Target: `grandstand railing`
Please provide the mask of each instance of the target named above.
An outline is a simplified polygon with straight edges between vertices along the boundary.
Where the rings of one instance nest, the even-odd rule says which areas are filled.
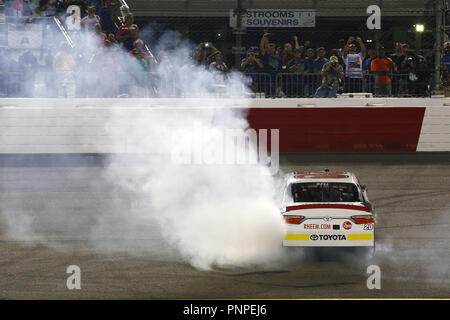
[[[74,96],[80,98],[105,98],[126,97],[149,98],[175,98],[198,97],[198,93],[191,92],[176,87],[176,83],[168,77],[162,77],[154,72],[128,72],[120,74],[114,71],[106,84],[104,74],[93,72],[77,72],[66,75],[59,75],[54,72],[46,70],[36,70],[32,75],[28,72],[8,72],[0,71],[0,97],[29,97],[50,98],[58,97],[58,87],[64,82],[67,86],[71,86],[75,91]],[[268,73],[243,73],[242,77],[245,81],[241,93],[236,93],[247,97],[266,98],[304,98],[313,97],[317,89],[321,84],[321,76],[317,74],[304,75],[293,73],[283,73],[276,76]],[[339,93],[353,93],[362,92],[391,97],[423,97],[429,95],[430,89],[428,81],[414,81],[410,74],[393,74],[389,94],[377,94],[373,75],[367,75],[362,80],[363,88],[359,91],[349,86],[346,91],[345,81],[341,83]],[[205,91],[220,96],[225,96],[226,82],[211,83]]]

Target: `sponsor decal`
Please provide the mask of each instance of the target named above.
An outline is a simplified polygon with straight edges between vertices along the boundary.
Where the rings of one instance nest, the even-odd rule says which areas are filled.
[[[309,240],[309,235],[307,234],[287,234],[284,239],[285,240],[297,241],[302,240]]]
[[[340,226],[338,225],[333,225],[333,230],[340,230]]]
[[[284,239],[285,240],[292,240],[296,241],[303,240],[307,241],[308,240],[316,241],[317,240],[344,240],[355,241],[362,240],[373,240],[373,234],[359,234],[337,235],[324,235],[310,234],[312,235],[306,234],[287,234]]]
[[[322,229],[328,230],[326,229],[331,229],[331,225],[329,224],[304,224],[304,229],[320,229],[324,230]]]
[[[345,230],[350,230],[352,227],[352,223],[350,221],[346,221],[342,223],[344,224],[342,225]]]
[[[314,234],[310,235],[310,240],[316,241],[317,240],[327,240],[325,241],[332,240],[334,241],[339,240],[347,240],[346,236],[344,235],[319,235]]]
[[[354,241],[363,240],[373,240],[373,234],[349,234],[348,236],[348,240]]]

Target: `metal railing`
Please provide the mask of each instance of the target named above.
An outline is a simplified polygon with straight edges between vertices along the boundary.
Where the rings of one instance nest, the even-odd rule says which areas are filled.
[[[140,98],[168,98],[195,97],[201,93],[187,91],[186,86],[182,88],[169,76],[163,76],[154,72],[118,72],[112,69],[101,72],[91,72],[77,71],[67,74],[59,74],[41,67],[25,72],[10,72],[0,71],[0,97],[37,97],[41,98],[64,97],[95,98],[133,97]],[[317,90],[321,84],[321,75],[314,74],[281,73],[275,76],[268,73],[242,73],[244,85],[241,93],[249,97],[266,98],[301,98],[314,97]],[[432,90],[430,78],[416,79],[412,74],[393,74],[390,85],[383,87],[376,84],[374,75],[367,75],[357,81],[344,80],[340,85],[338,93],[369,93],[375,96],[404,97],[421,97],[428,96]],[[218,83],[211,83],[209,87],[204,90],[205,94],[214,93],[218,96],[226,92],[227,80],[227,74],[223,74],[225,81]]]

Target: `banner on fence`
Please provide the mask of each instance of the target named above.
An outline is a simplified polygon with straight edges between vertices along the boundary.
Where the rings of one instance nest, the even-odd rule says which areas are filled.
[[[42,25],[26,24],[18,26],[10,24],[8,27],[8,45],[10,48],[25,49],[31,49],[40,48],[42,45]]]
[[[316,14],[315,10],[304,10],[282,9],[247,9],[242,18],[242,27],[265,27],[269,28],[278,27],[315,27],[315,20]],[[237,27],[237,17],[231,9],[230,14],[230,27]]]

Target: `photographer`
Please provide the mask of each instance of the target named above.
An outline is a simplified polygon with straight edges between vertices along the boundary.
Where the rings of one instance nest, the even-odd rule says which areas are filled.
[[[209,66],[209,70],[213,72],[214,72],[214,76],[216,83],[220,85],[224,83],[226,78],[226,74],[229,70],[223,59],[222,55],[220,51],[216,51],[208,57],[213,60]]]
[[[208,68],[211,62],[209,58],[207,57],[211,55],[211,53],[219,51],[211,42],[201,42],[197,47],[194,52],[193,56],[195,63],[196,61],[196,66],[207,68]]]
[[[346,45],[344,48],[343,59],[346,66],[345,75],[345,92],[362,92],[363,84],[363,72],[362,68],[363,62],[366,56],[366,48],[362,41],[360,37],[356,38],[352,36],[348,40]],[[360,53],[357,53],[357,44],[358,44],[360,49]]]
[[[386,56],[385,51],[383,47],[382,47],[377,50],[377,57],[371,61],[370,68],[375,77],[375,96],[391,96],[391,72],[397,68],[394,63],[390,58]]]
[[[324,65],[321,72],[322,76],[322,84],[317,90],[315,94],[316,98],[330,97],[336,98],[339,87],[340,82],[344,77],[344,72],[342,66],[337,62],[339,61],[337,56],[331,56],[329,62]]]
[[[423,57],[419,56],[415,59],[413,56],[409,56],[406,60],[406,64],[408,73],[408,94],[417,97],[422,97],[427,96],[427,92],[429,80],[429,75],[430,77],[429,71],[426,67],[426,63]]]
[[[241,70],[247,73],[255,73],[260,71],[264,66],[262,60],[258,58],[258,47],[253,46],[248,49],[247,53],[247,57],[243,59],[241,63]]]
[[[260,88],[263,83],[260,78],[258,74],[262,70],[264,66],[262,61],[258,58],[258,54],[259,48],[255,46],[252,46],[248,49],[246,58],[242,59],[241,64],[241,69],[244,73],[248,74],[252,80],[250,86],[253,92],[260,92]]]

